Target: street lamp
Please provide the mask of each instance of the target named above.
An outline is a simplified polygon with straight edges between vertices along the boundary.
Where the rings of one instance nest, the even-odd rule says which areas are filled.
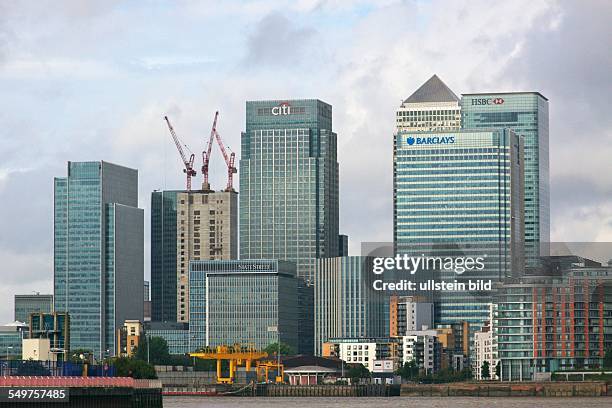
[[[277,326],[268,326],[268,328],[267,328],[269,332],[276,332],[277,334],[277,344],[278,348],[277,355],[277,377],[281,377],[281,371],[280,368],[281,360],[280,356],[281,352],[280,338],[280,334],[279,327]],[[281,378],[281,382],[283,379]]]

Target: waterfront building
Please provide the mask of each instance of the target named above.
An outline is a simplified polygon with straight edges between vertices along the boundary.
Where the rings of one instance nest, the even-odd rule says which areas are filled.
[[[404,100],[396,112],[396,133],[401,131],[408,132],[452,131],[461,129],[461,111],[460,100],[457,96],[437,75],[434,75],[414,92],[411,96]]]
[[[419,272],[413,279],[437,278],[441,282],[473,278],[494,283],[507,276],[516,276],[523,272],[523,173],[522,140],[509,129],[480,129],[449,132],[400,132],[395,135],[394,152],[394,240],[396,252],[400,254],[444,256],[484,257],[484,270],[460,273],[450,270],[436,270],[434,276]],[[491,291],[440,291],[429,293],[417,293],[421,296],[429,296],[435,304],[435,324],[451,324],[461,321],[467,321],[478,328],[487,320]]]
[[[67,162],[67,177],[55,177],[54,182],[54,310],[70,313],[71,348],[92,350],[97,359],[116,354],[115,331],[128,319],[143,320],[144,240],[144,211],[138,208],[138,174],[136,170],[101,161],[87,162]]]
[[[396,369],[401,359],[401,339],[397,338],[375,337],[354,337],[356,338],[347,337],[345,338],[329,338],[321,345],[322,357],[335,357],[340,359],[349,364],[362,364],[371,372],[375,371],[376,361],[385,360],[392,360]]]
[[[333,257],[338,255],[339,233],[338,164],[336,158],[337,136],[332,130],[332,106],[316,99],[286,100],[246,101],[246,128],[241,137],[240,184],[240,259],[281,259],[297,263],[297,276],[311,282],[314,275],[314,264],[317,258]]]
[[[298,280],[296,276],[296,267],[293,262],[274,260],[240,260],[209,261],[190,261],[190,317],[189,330],[190,350],[194,351],[205,346],[232,345],[237,343],[261,349],[279,341],[288,345],[294,350],[298,350]]]
[[[535,265],[540,255],[544,256],[548,255],[547,245],[550,241],[549,166],[549,122],[548,99],[537,92],[504,92],[500,93],[485,93],[463,94],[461,99],[462,129],[493,128],[509,128],[524,138],[524,211],[526,259],[528,266]]]
[[[402,351],[403,365],[413,360],[419,368],[426,374],[432,374],[440,370],[441,366],[442,348],[441,344],[438,339],[436,330],[426,329],[420,330],[408,331],[402,338]]]
[[[389,309],[390,322],[389,324],[391,337],[403,336],[409,331],[421,330],[425,326],[429,328],[433,327],[434,309],[433,303],[424,301],[424,298],[420,298],[415,296],[403,296],[391,295],[389,301],[390,311]]]
[[[151,267],[152,321],[189,322],[189,261],[194,260],[219,260],[236,259],[238,255],[238,200],[236,192],[216,191],[157,191],[152,193],[151,202]]]
[[[26,323],[28,323],[30,314],[36,312],[49,313],[53,311],[53,295],[49,294],[41,294],[38,293],[34,294],[14,295],[14,320]]]
[[[571,370],[597,371],[602,368],[605,351],[612,349],[612,339],[608,335],[612,330],[612,269],[579,257],[551,257],[542,259],[544,266],[539,273],[505,282],[499,289],[495,299],[497,309],[494,319],[494,334],[497,338],[498,357],[501,365],[500,374],[501,380],[520,381],[533,379],[537,373]]]
[[[169,354],[174,355],[184,355],[195,350],[190,349],[189,332],[189,323],[169,322],[150,322],[145,324],[145,334],[148,340],[154,337],[159,337],[164,339],[168,346]]]
[[[496,379],[496,368],[498,363],[496,335],[493,330],[489,321],[488,323],[483,326],[481,330],[475,332],[474,335],[473,371],[475,379],[479,380]],[[485,361],[487,362],[489,367],[489,376],[485,378],[482,374],[482,367]]]
[[[315,323],[315,355],[322,355],[322,344],[333,338],[382,337],[385,333],[384,313],[385,305],[383,294],[372,289],[371,280],[371,258],[358,256],[327,258],[317,260],[315,275],[314,317]]]
[[[54,355],[54,360],[67,360],[69,356],[71,342],[70,339],[70,317],[67,313],[63,312],[43,313],[31,313],[28,320],[29,332],[28,338],[33,339],[37,339],[41,338],[48,339],[50,350]]]

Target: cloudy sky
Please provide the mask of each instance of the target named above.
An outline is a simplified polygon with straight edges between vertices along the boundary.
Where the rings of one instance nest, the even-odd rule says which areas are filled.
[[[180,161],[161,117],[168,113],[180,137],[199,157],[215,111],[220,110],[219,132],[239,157],[239,136],[244,127],[245,99],[319,98],[333,105],[334,130],[338,133],[341,191],[341,231],[350,235],[353,254],[361,241],[392,240],[392,139],[395,108],[435,72],[457,93],[496,91],[539,91],[550,99],[550,133],[552,240],[566,241],[612,241],[612,79],[612,25],[612,3],[608,1],[422,1],[264,0],[248,2],[228,1],[134,1],[28,0],[19,2],[0,2],[0,311],[0,325],[13,319],[13,294],[52,291],[52,179],[66,174],[66,161],[105,160],[139,169],[140,206],[146,210],[147,238],[150,191],[160,188],[183,188]],[[226,177],[221,157],[215,151],[211,165],[213,186],[222,187]]]

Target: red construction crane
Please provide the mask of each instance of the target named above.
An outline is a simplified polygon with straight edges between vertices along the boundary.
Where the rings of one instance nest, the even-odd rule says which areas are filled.
[[[225,147],[216,128],[219,112],[217,111],[215,115],[206,153],[203,151],[203,165],[202,170],[204,177],[203,189],[209,189],[208,178],[208,168],[210,157],[213,140],[213,136],[215,137],[222,153],[228,169],[228,182],[225,191],[234,191],[233,186],[233,174],[238,172],[234,165],[235,159],[235,153],[230,151],[230,155],[227,154]]]
[[[203,179],[202,190],[206,191],[210,191],[209,176],[209,164],[213,142],[214,136],[216,132],[216,126],[218,115],[218,110],[215,115],[212,128],[208,142],[207,146],[207,150],[202,152],[203,165],[201,169],[203,175]]]
[[[188,160],[182,146],[182,145],[175,132],[167,116],[164,116],[165,121],[166,121],[171,134],[175,144],[178,150],[182,160],[185,167],[183,171],[186,175],[186,185],[187,191],[191,191],[191,178],[197,174],[193,167],[195,156],[192,152]]]

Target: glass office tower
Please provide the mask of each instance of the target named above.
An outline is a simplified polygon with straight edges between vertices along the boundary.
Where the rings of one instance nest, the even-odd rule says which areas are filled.
[[[396,253],[417,256],[423,254],[458,256],[488,256],[485,269],[472,277],[496,281],[505,277],[515,276],[522,270],[523,208],[522,139],[507,129],[448,132],[399,132],[394,138],[394,237]],[[435,304],[435,324],[450,324],[466,320],[477,327],[487,320],[491,293],[448,292],[430,293]],[[467,278],[468,274],[458,275],[451,271],[436,271],[437,275],[430,277],[451,282],[456,279]],[[418,280],[425,272],[415,275]]]
[[[115,329],[122,326],[126,319],[143,320],[144,242],[144,211],[138,208],[138,171],[99,160],[99,162],[68,162],[68,176],[54,179],[54,311],[70,313],[71,348],[92,350],[96,359],[115,354]]]
[[[466,129],[487,128],[509,128],[519,135],[524,137],[525,151],[525,231],[526,261],[528,266],[535,266],[537,257],[548,255],[547,245],[550,241],[549,168],[549,130],[548,99],[537,92],[495,93],[463,94],[461,102],[462,108],[462,128]]]
[[[190,283],[191,287],[190,302],[190,349],[195,350],[204,346],[232,345],[237,343],[262,349],[279,340],[291,347],[294,351],[298,351],[298,282],[295,264],[291,262],[274,260],[241,260],[216,261],[194,260],[190,262]]]
[[[373,290],[370,279],[372,275],[368,272],[372,270],[371,258],[359,256],[344,256],[317,260],[316,270],[315,301],[314,311],[315,317],[315,355],[323,355],[323,344],[332,338],[373,338],[385,336],[385,307],[387,310],[383,293]]]
[[[337,136],[332,131],[332,106],[319,100],[266,101],[247,101],[246,106],[246,131],[242,133],[240,169],[240,259],[281,259],[296,262],[298,276],[311,281],[314,273],[314,259],[336,256],[338,252],[339,234],[338,167],[336,156]]]
[[[53,309],[53,295],[42,294],[28,294],[24,295],[15,295],[14,300],[14,320],[27,324],[29,321],[29,317],[31,313],[50,313]]]

